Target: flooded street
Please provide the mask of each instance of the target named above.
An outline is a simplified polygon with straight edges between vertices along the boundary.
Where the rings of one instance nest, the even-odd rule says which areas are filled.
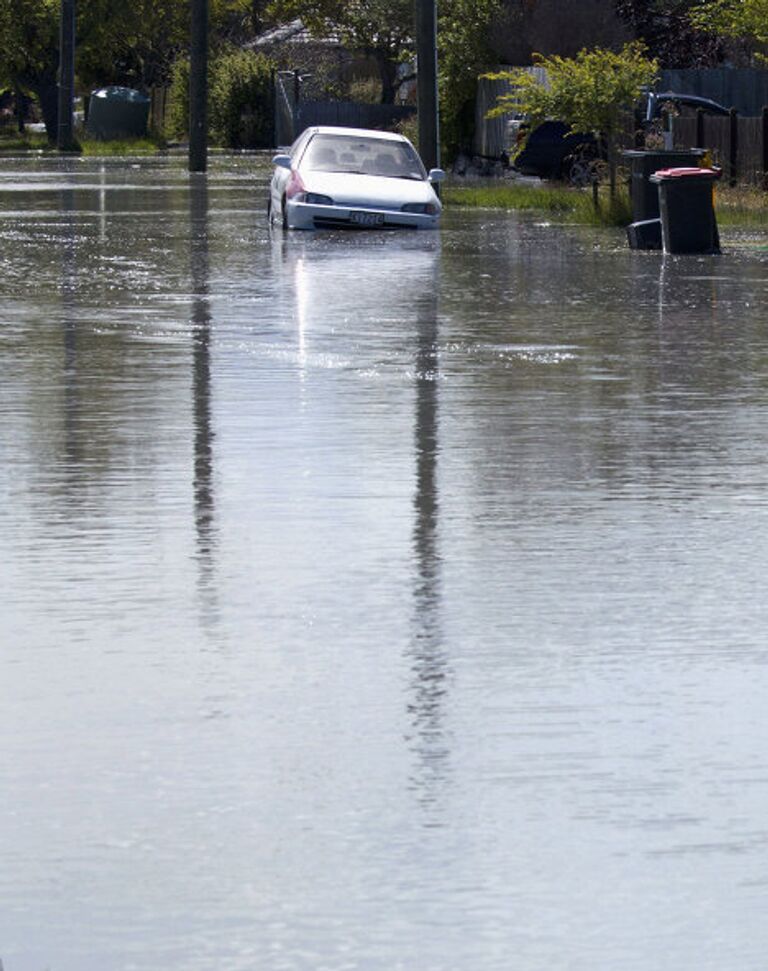
[[[246,156],[213,159],[209,176],[190,179],[181,160],[0,161],[0,582],[4,591],[0,658],[0,958],[7,971],[765,971],[768,948],[768,598],[768,239],[723,233],[724,257],[669,257],[628,250],[622,232],[551,224],[529,215],[447,210],[439,234],[287,234],[267,231],[265,161]]]

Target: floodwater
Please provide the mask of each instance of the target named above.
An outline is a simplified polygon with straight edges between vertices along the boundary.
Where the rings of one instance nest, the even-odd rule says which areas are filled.
[[[622,234],[491,212],[447,212],[440,234],[285,235],[266,229],[264,160],[214,158],[208,178],[186,176],[183,161],[4,161],[0,166],[0,582],[3,592],[0,698],[0,958],[8,971],[765,971],[768,950],[768,597],[768,238],[724,234],[724,257],[671,257],[627,251]]]

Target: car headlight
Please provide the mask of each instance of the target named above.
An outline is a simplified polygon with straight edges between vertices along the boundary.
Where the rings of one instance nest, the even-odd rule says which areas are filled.
[[[438,212],[437,206],[433,203],[410,203],[402,206],[401,211],[410,213],[434,215]]]
[[[334,203],[332,198],[326,195],[311,192],[307,192],[303,201],[311,205],[333,205]]]

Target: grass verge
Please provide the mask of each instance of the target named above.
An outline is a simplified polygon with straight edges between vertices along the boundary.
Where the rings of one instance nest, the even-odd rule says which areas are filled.
[[[463,184],[452,182],[444,187],[442,198],[448,207],[483,208],[538,212],[562,222],[621,227],[631,223],[631,206],[627,190],[621,189],[613,203],[609,200],[605,186],[600,189],[597,210],[594,205],[591,191],[556,185],[521,185],[513,183]],[[755,187],[739,187],[717,186],[715,201],[718,222],[721,226],[737,228],[768,228],[768,193]]]
[[[10,154],[20,152],[46,150],[50,148],[50,144],[45,133],[31,132],[20,133],[16,131],[7,130],[0,133],[0,154]]]
[[[153,155],[166,148],[166,140],[152,137],[130,138],[108,141],[81,137],[78,142],[81,155],[90,157],[101,156],[120,156]],[[0,137],[0,155],[31,151],[57,152],[56,146],[51,144],[44,133],[32,132],[1,132]]]
[[[756,187],[738,187],[718,186],[715,191],[715,204],[717,219],[720,226],[739,228],[768,228],[768,193]]]
[[[610,226],[625,226],[631,221],[631,210],[628,193],[622,188],[612,202],[609,198],[607,189],[600,188],[597,207],[594,203],[592,190],[545,184],[539,185],[509,183],[479,184],[472,183],[463,185],[453,182],[445,185],[442,194],[443,200],[448,207],[463,208],[485,208],[539,212],[563,222]]]
[[[149,137],[108,140],[104,140],[84,138],[80,141],[83,155],[91,157],[96,156],[122,156],[153,155],[167,148],[165,140]]]

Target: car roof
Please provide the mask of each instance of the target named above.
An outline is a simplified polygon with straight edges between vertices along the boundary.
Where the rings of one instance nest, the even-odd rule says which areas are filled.
[[[664,102],[671,102],[707,110],[717,114],[725,115],[729,114],[729,109],[711,99],[701,96],[676,92],[650,92],[648,99],[647,119],[650,120],[657,115],[660,107]]]
[[[312,126],[307,130],[313,134],[320,134],[343,135],[355,138],[363,137],[367,137],[383,139],[395,141],[405,141],[404,135],[394,132],[381,130],[354,128],[338,126]]]

